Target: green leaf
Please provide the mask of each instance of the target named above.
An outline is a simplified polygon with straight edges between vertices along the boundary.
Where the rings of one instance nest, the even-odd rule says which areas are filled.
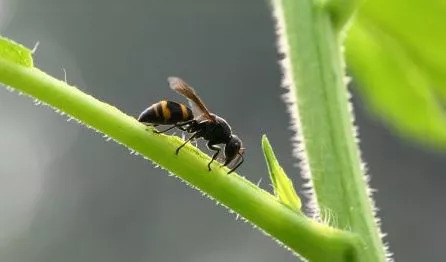
[[[301,201],[294,188],[292,181],[288,177],[278,162],[276,158],[272,148],[265,134],[262,139],[262,146],[264,154],[269,171],[271,180],[272,180],[274,188],[274,192],[277,198],[282,202],[291,208],[297,211],[300,211],[301,205]]]
[[[393,1],[373,0],[367,2],[358,12],[356,21],[352,26],[346,39],[346,49],[347,63],[359,84],[359,90],[374,112],[382,117],[385,121],[402,135],[436,147],[446,147],[446,116],[444,110],[444,105],[446,97],[446,35],[444,31],[446,23],[446,4],[441,1],[405,1],[399,0]]]
[[[4,37],[0,37],[0,57],[4,59],[21,65],[27,67],[33,67],[33,63],[32,54],[31,50],[22,45]]]

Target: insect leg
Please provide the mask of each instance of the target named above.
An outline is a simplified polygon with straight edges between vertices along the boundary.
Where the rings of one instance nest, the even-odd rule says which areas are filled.
[[[241,161],[232,168],[227,174],[229,174],[236,170],[244,161],[244,158],[242,154],[238,153],[239,157],[240,159],[241,157]]]
[[[146,122],[139,122],[147,126],[157,127],[159,124],[157,124]]]
[[[189,139],[184,142],[181,146],[176,149],[176,155],[178,155],[180,149],[186,145],[187,143],[196,138],[199,137],[199,133],[194,133]]]
[[[174,125],[164,130],[160,131],[155,130],[154,133],[158,134],[167,132],[168,131],[176,127],[184,131],[186,131],[186,130],[183,126],[190,124],[190,123],[195,120],[192,120],[188,121],[181,123],[174,124]]]
[[[164,133],[176,127],[178,127],[178,125],[176,124],[164,130],[160,131],[154,130],[154,133],[159,134]]]
[[[212,157],[212,159],[208,164],[208,170],[211,171],[211,167],[210,167],[212,162],[215,160],[220,152],[221,149],[218,147],[214,145],[217,145],[212,142],[210,140],[207,144],[207,147],[212,150],[216,151]]]

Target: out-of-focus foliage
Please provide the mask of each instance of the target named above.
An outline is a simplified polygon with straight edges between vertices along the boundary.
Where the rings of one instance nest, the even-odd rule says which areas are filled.
[[[396,0],[392,1],[380,0],[368,0],[359,10],[346,39],[346,53],[348,65],[358,82],[360,91],[375,113],[379,114],[387,123],[404,135],[433,146],[446,147],[446,117],[444,107],[446,96],[446,2],[439,0],[418,1],[414,0]]]
[[[32,53],[30,50],[22,45],[15,42],[11,40],[6,38],[0,37],[0,57],[4,59],[9,60],[27,67],[33,67]]]

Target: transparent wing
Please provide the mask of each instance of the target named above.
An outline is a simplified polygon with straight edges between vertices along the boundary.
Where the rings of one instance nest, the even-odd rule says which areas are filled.
[[[203,102],[192,87],[191,87],[184,81],[180,78],[176,77],[168,77],[168,81],[170,88],[184,96],[188,99],[192,109],[195,118],[203,118],[215,122],[215,118],[209,112]]]

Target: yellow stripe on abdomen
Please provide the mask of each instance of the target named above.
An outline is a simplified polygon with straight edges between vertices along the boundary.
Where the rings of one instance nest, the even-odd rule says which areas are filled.
[[[185,105],[181,104],[180,104],[182,115],[182,119],[185,120],[189,118],[189,114],[187,109]]]
[[[155,115],[158,119],[159,117],[159,111],[158,110],[159,104],[157,104],[159,103],[155,104],[152,106],[155,113]]]
[[[161,105],[162,111],[163,119],[166,121],[170,120],[171,116],[171,113],[168,107],[167,106],[167,101],[163,100],[165,101],[161,101]]]

